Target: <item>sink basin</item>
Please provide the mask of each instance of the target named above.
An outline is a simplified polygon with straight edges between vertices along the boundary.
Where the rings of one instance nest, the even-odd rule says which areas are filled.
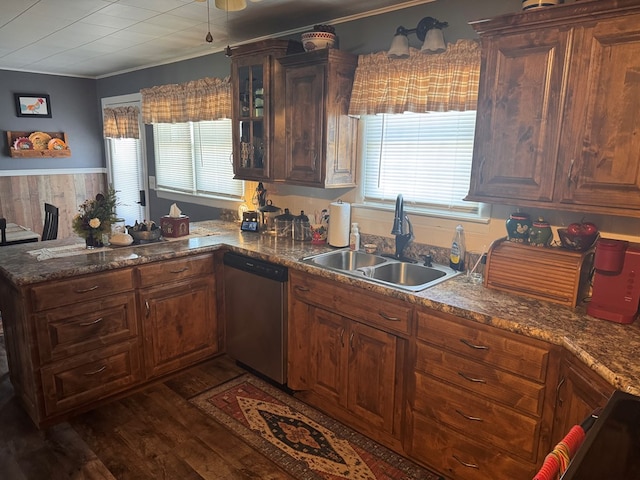
[[[357,251],[344,250],[332,252],[308,258],[309,263],[331,269],[346,271],[358,270],[358,268],[369,267],[381,264],[385,262],[385,258],[373,254],[369,254]]]
[[[427,284],[446,276],[446,272],[436,268],[407,263],[398,262],[394,262],[383,265],[371,270],[370,277],[379,280],[394,284],[412,287],[420,285]]]
[[[460,273],[446,267],[437,265],[431,267],[399,261],[398,260],[358,251],[344,250],[339,250],[304,258],[303,262],[320,267],[340,272],[352,276],[399,288],[416,292],[442,282]]]

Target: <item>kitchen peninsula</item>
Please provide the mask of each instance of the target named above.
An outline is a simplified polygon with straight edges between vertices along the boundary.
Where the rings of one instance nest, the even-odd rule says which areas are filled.
[[[559,359],[562,354],[595,375],[605,386],[640,395],[640,328],[637,322],[626,326],[587,317],[582,308],[573,309],[491,290],[467,282],[462,275],[415,294],[390,288],[302,263],[300,259],[332,248],[249,232],[242,233],[236,224],[214,221],[195,224],[212,234],[145,245],[80,251],[72,255],[39,260],[30,252],[45,247],[54,249],[79,243],[76,238],[0,249],[0,299],[11,378],[17,395],[36,424],[46,425],[176,371],[224,351],[221,253],[228,250],[288,266],[291,308],[331,311],[335,305],[355,333],[384,331],[395,339],[396,378],[397,390],[392,408],[399,425],[382,424],[368,430],[365,422],[355,426],[385,444],[429,465],[434,463],[419,445],[433,440],[426,433],[449,422],[445,417],[430,425],[417,412],[423,409],[421,395],[414,394],[439,358],[452,359],[457,347],[448,345],[445,332],[460,331],[494,342],[494,352],[501,352],[497,368],[510,376],[499,379],[513,389],[526,390],[509,406],[508,392],[501,392],[496,402],[502,412],[524,418],[533,431],[530,441],[509,451],[513,458],[525,458],[529,472],[551,444],[556,386],[560,382]],[[370,328],[367,317],[338,302],[341,292],[349,292],[351,301],[369,302],[360,309],[379,303],[393,305],[407,320],[395,325]],[[176,329],[165,320],[186,317],[201,321],[185,323],[181,345],[172,344]],[[304,287],[310,285],[328,294],[322,306],[314,298],[304,299]],[[290,338],[290,355],[299,355],[300,337]],[[463,475],[448,470],[448,465],[434,465],[454,478]],[[77,327],[95,333],[87,338],[75,335]],[[492,359],[481,362],[491,373]],[[522,473],[505,465],[501,471]],[[93,321],[86,320],[89,313],[97,315]]]

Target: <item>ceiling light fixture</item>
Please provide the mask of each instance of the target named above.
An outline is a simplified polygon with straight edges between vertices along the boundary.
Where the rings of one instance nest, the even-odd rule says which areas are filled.
[[[415,33],[417,37],[423,44],[421,48],[421,52],[426,53],[434,53],[446,50],[446,45],[442,29],[448,27],[448,22],[441,22],[432,17],[422,18],[415,29],[407,29],[403,26],[399,26],[392,41],[391,46],[387,54],[389,58],[405,58],[409,57],[409,47],[408,34]]]
[[[210,31],[210,7],[209,0],[207,0],[207,21],[208,31],[205,40],[208,44],[213,42],[213,37]]]
[[[215,0],[215,7],[221,10],[232,11],[237,11],[245,9],[247,6],[246,0]]]

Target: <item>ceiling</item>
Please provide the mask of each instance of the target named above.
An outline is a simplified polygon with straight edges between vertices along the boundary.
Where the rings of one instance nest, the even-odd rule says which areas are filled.
[[[229,44],[234,45],[261,38],[291,34],[303,31],[318,23],[337,23],[426,3],[434,0],[249,0],[245,9],[233,12],[216,9],[214,0],[210,0],[209,21],[213,40],[210,44],[205,41],[207,30],[207,2],[192,0],[3,0],[0,12],[0,69],[96,78],[221,51]]]

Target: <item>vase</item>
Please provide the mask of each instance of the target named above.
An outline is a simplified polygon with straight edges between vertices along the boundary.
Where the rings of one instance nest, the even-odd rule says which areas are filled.
[[[102,235],[101,232],[89,232],[88,236],[85,239],[86,248],[89,249],[99,248],[104,246],[102,239]]]

